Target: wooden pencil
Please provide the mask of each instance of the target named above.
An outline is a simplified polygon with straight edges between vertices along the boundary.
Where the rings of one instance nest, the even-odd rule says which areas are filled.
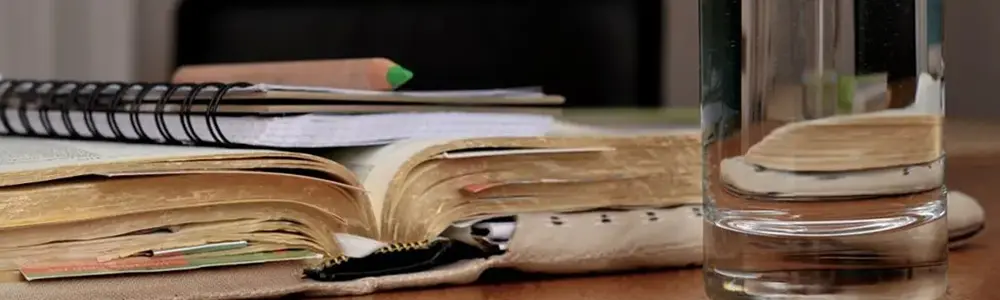
[[[386,58],[355,58],[353,59],[333,59],[232,63],[195,65],[189,65],[178,68],[173,75],[172,82],[180,83],[221,82],[225,83],[242,82],[321,87],[381,91],[394,90],[411,79],[413,75],[411,71]]]

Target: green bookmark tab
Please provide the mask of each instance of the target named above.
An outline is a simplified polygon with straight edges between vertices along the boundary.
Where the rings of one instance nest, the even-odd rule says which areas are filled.
[[[389,84],[395,89],[409,81],[413,77],[413,73],[399,65],[396,65],[389,68],[387,72],[386,79]]]

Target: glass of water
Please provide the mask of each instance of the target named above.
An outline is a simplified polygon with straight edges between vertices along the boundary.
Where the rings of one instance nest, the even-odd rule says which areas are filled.
[[[942,57],[941,0],[701,0],[702,102],[705,221],[705,285],[711,299],[943,299],[946,291],[947,235],[943,153],[941,137],[944,112],[944,63]]]

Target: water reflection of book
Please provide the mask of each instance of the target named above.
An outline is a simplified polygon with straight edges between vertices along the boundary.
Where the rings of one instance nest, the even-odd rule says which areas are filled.
[[[745,155],[745,161],[769,169],[804,172],[859,170],[930,163],[943,155],[941,135],[943,116],[919,113],[883,112],[842,116],[792,123],[774,130],[758,143],[750,148]]]
[[[921,78],[916,100],[911,106],[899,109],[890,109],[866,113],[836,116],[790,123],[775,129],[746,152],[743,159],[748,163],[769,169],[797,172],[851,171],[925,164],[938,159],[943,155],[942,143],[943,99],[941,83],[925,73]]]

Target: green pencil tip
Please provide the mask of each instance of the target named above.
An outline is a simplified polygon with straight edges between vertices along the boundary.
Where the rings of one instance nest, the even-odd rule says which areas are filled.
[[[413,73],[399,65],[396,65],[389,68],[387,72],[387,82],[395,89],[409,81],[413,77]]]

